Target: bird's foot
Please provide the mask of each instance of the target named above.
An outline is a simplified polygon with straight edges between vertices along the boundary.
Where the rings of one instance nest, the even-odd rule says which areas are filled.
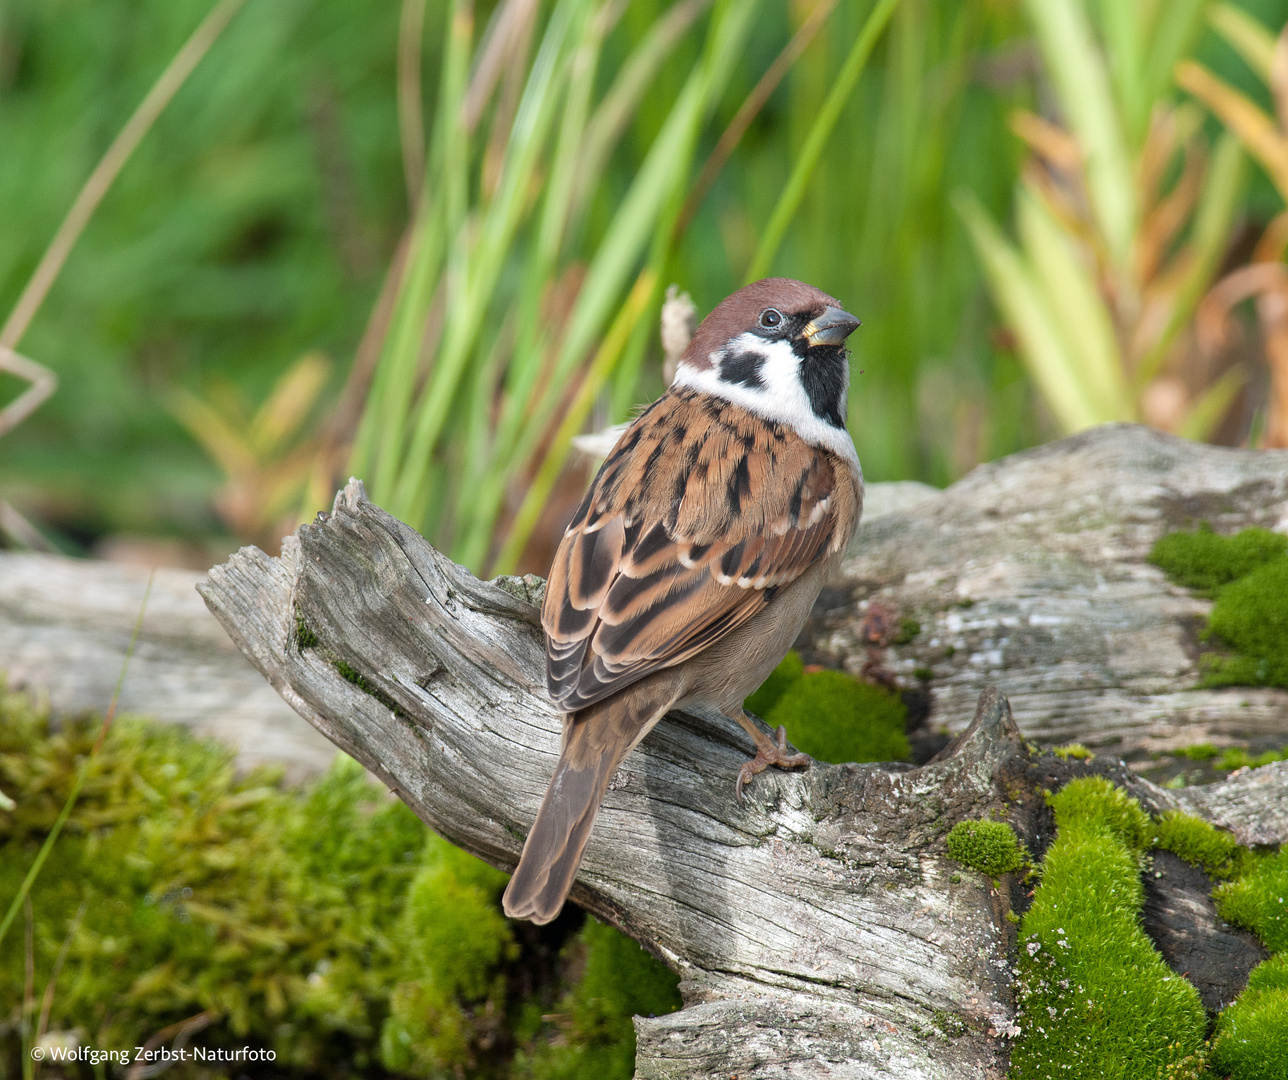
[[[757,750],[755,757],[746,762],[740,769],[735,788],[736,796],[739,802],[743,802],[743,787],[755,775],[772,765],[782,768],[795,768],[809,765],[812,761],[808,754],[800,753],[788,753],[786,747],[786,733],[784,727],[778,726],[776,733],[776,741],[768,738],[758,731],[756,740]]]

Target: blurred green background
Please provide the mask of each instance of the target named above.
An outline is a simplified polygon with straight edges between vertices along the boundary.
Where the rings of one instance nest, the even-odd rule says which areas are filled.
[[[108,552],[121,533],[182,538],[199,546],[180,557],[196,564],[247,538],[271,544],[282,513],[302,515],[324,503],[326,482],[307,495],[298,468],[275,495],[249,482],[268,510],[217,513],[214,497],[229,477],[182,402],[200,401],[237,429],[303,354],[320,353],[331,362],[293,437],[326,429],[410,212],[396,90],[401,7],[339,0],[250,0],[161,116],[98,209],[18,350],[59,375],[57,394],[0,441],[0,494],[67,553]],[[855,340],[851,426],[869,479],[949,482],[977,464],[1060,433],[997,312],[953,195],[966,190],[1007,230],[1025,146],[1007,127],[1015,107],[1060,117],[1033,29],[1020,0],[907,0],[897,5],[842,110],[769,269],[813,282],[841,299],[865,321]],[[511,316],[531,300],[525,276],[547,270],[536,305],[553,306],[549,279],[571,294],[619,224],[615,215],[718,28],[743,18],[727,64],[709,90],[662,198],[683,198],[739,105],[813,9],[814,3],[686,3],[634,0],[573,12],[565,53],[584,45],[577,20],[604,22],[588,91],[592,117],[670,17],[678,30],[635,97],[625,96],[619,134],[546,263],[531,257],[570,106],[558,81],[544,140],[526,164],[529,195],[486,288],[459,380],[431,387],[450,417],[436,440],[397,449],[383,484],[379,451],[349,453],[356,425],[341,426],[329,478],[356,464],[376,495],[481,571],[496,554],[567,401],[556,401],[528,436],[497,447],[476,436],[510,407],[528,408]],[[6,0],[0,14],[0,312],[10,308],[95,161],[208,7],[202,0]],[[580,429],[623,418],[622,406],[647,401],[663,388],[656,323],[661,287],[675,281],[704,313],[743,281],[767,222],[871,6],[864,0],[841,0],[754,118],[688,223],[658,260],[656,237],[628,252],[626,277],[601,302],[587,342],[595,346],[640,264],[659,269],[633,342],[611,366]],[[430,153],[430,208],[459,180],[464,208],[444,219],[467,231],[486,227],[517,86],[500,79],[471,138],[457,143],[439,111],[451,92],[443,77],[450,3],[425,5],[418,92]],[[504,479],[497,506],[469,521],[464,497],[432,482],[394,497],[405,461],[422,458],[448,478],[457,470]],[[1269,91],[1201,17],[1188,51],[1268,109]],[[1254,169],[1223,243],[1231,254],[1281,208],[1271,184]],[[476,3],[463,55],[468,79],[505,4]],[[534,13],[512,68],[530,71],[556,6],[541,2]],[[434,375],[432,349],[423,349],[398,409],[416,419],[416,390]],[[430,296],[416,312],[422,328],[467,304],[440,284],[437,315]],[[1249,0],[1243,7],[1272,29],[1288,16],[1283,0]],[[548,358],[563,323],[543,312],[532,354]],[[549,499],[586,481],[569,461]],[[358,389],[357,398],[389,417],[388,399]],[[1247,440],[1247,419],[1227,426],[1226,441]],[[24,385],[0,374],[0,404]],[[541,571],[539,545],[527,551],[524,568]],[[572,382],[590,354],[585,349],[566,368]],[[290,446],[261,453],[271,467]],[[431,160],[441,133],[446,164]]]
[[[624,419],[665,387],[659,320],[667,285],[689,292],[701,316],[754,273],[798,276],[840,298],[865,324],[854,337],[850,424],[868,479],[949,483],[979,463],[1106,420],[1131,420],[1236,446],[1288,445],[1288,314],[1281,264],[1288,241],[1288,117],[1275,116],[1273,59],[1288,0],[678,0],[245,0],[107,191],[16,349],[58,376],[57,392],[0,438],[0,545],[205,568],[245,541],[270,549],[354,472],[382,504],[478,573],[547,569],[553,544],[595,466],[570,440]],[[633,1052],[630,1014],[676,1007],[675,977],[623,937],[571,911],[547,933],[500,918],[497,875],[439,842],[347,765],[298,791],[269,776],[235,776],[227,753],[162,729],[121,725],[33,894],[33,961],[42,985],[66,953],[44,1032],[77,1022],[133,1038],[209,1012],[207,1040],[280,1047],[286,1071],[436,1076],[629,1076]],[[78,192],[154,82],[213,6],[205,0],[0,0],[0,315],[16,304]],[[87,721],[58,725],[28,701],[0,699],[0,783],[21,809],[0,821],[0,895],[7,902],[50,828],[95,731]],[[822,759],[906,756],[900,716],[831,673],[799,673],[800,701],[778,688],[760,709],[803,726],[837,693],[875,725],[863,746],[809,745]],[[38,1028],[18,920],[0,953],[0,1076],[31,1066],[20,1050]],[[27,384],[0,370],[0,410]]]

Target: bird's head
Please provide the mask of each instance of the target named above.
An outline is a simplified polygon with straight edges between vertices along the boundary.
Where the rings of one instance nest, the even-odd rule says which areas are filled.
[[[789,425],[810,442],[829,446],[842,441],[852,447],[846,428],[849,372],[846,339],[860,324],[836,299],[805,283],[786,278],[768,278],[747,285],[722,301],[699,326],[679,363],[674,384],[723,397],[766,418]]]

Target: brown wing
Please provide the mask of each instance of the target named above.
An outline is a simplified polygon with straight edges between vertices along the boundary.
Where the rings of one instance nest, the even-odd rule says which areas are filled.
[[[563,537],[550,572],[542,617],[547,639],[549,692],[559,708],[570,713],[596,702],[653,671],[683,662],[752,617],[826,552],[847,544],[860,507],[848,466],[829,453],[807,444],[788,427],[759,419],[738,406],[687,390],[667,392],[634,423],[604,464]]]

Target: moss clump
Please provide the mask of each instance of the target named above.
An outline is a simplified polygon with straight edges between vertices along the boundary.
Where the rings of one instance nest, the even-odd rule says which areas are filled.
[[[1230,653],[1206,653],[1200,660],[1201,685],[1212,687],[1235,685],[1288,686],[1288,537],[1253,527],[1230,537],[1217,536],[1206,527],[1194,533],[1173,533],[1158,540],[1149,558],[1179,583],[1216,598],[1205,635],[1211,640],[1228,648]]]
[[[995,878],[1005,873],[1018,871],[1027,864],[1027,856],[1014,831],[1008,823],[988,820],[958,821],[947,836],[947,849],[950,857],[987,875]]]
[[[308,788],[287,788],[270,772],[237,775],[227,749],[172,729],[123,718],[111,728],[74,811],[33,888],[35,979],[42,993],[65,940],[68,952],[53,997],[48,1030],[82,1029],[102,1046],[138,1046],[161,1028],[207,1009],[216,1020],[197,1040],[209,1048],[247,1045],[274,1049],[281,1071],[336,1078],[387,1073],[421,1077],[629,1078],[635,1043],[628,1009],[648,986],[670,986],[670,996],[649,992],[654,1012],[678,1008],[674,975],[611,928],[576,938],[559,963],[559,937],[540,939],[546,960],[527,951],[498,906],[504,876],[431,834],[406,806],[369,782],[361,768],[346,758]],[[57,732],[25,699],[0,692],[0,787],[16,804],[0,814],[0,898],[14,896],[99,731],[97,721],[66,721]],[[20,1016],[25,982],[24,933],[11,931],[0,945],[0,1018]],[[541,1019],[562,999],[592,1001],[596,1020],[568,1030]],[[21,1075],[18,1025],[0,1019],[0,1075]],[[601,972],[588,986],[581,970]],[[541,1059],[543,1071],[519,1066]],[[68,937],[82,903],[83,918]]]
[[[1086,746],[1080,743],[1072,743],[1053,748],[1053,753],[1063,760],[1075,759],[1080,760],[1090,760],[1095,756]]]
[[[1272,953],[1288,951],[1288,848],[1272,855],[1253,855],[1237,878],[1220,886],[1214,894],[1219,913],[1227,921],[1251,930],[1259,936]]]
[[[1288,746],[1277,751],[1271,749],[1255,756],[1243,748],[1233,747],[1224,751],[1214,766],[1219,769],[1230,770],[1246,767],[1260,767],[1277,761],[1288,760]]]
[[[1169,969],[1139,924],[1144,892],[1139,877],[1139,857],[1150,831],[1150,821],[1138,803],[1100,777],[1074,780],[1050,800],[1056,814],[1057,836],[1042,863],[1042,880],[1020,929],[1019,1021],[1022,1031],[1012,1053],[1010,1075],[1017,1080],[1047,1080],[1054,1077],[1123,1080],[1145,1077],[1197,1075],[1202,1065],[1206,1017],[1195,987]]]
[[[1288,1059],[1288,956],[1280,955],[1267,960],[1252,971],[1247,988],[1218,1018],[1212,1048],[1211,1064],[1218,1074],[1237,1080],[1283,1080]]]
[[[1221,586],[1231,583],[1288,554],[1288,537],[1259,528],[1246,529],[1232,536],[1216,535],[1206,523],[1197,532],[1175,532],[1161,537],[1150,552],[1149,561],[1158,566],[1177,583],[1194,590],[1214,594]]]
[[[770,726],[784,726],[792,743],[816,759],[829,762],[871,762],[907,759],[910,749],[905,731],[907,710],[899,696],[837,671],[805,672],[798,656],[790,652],[762,687],[746,701],[746,707],[764,719]]]
[[[1234,874],[1239,864],[1238,856],[1241,849],[1233,837],[1199,818],[1176,811],[1168,811],[1156,823],[1152,846],[1170,851],[1186,861],[1201,868],[1214,878],[1228,878]]]
[[[1209,620],[1209,632],[1238,653],[1235,657],[1212,657],[1205,672],[1208,685],[1231,684],[1288,686],[1288,556],[1266,564],[1223,588],[1218,595]]]
[[[1047,800],[1054,810],[1058,828],[1086,833],[1107,833],[1135,853],[1141,853],[1149,845],[1154,833],[1153,825],[1148,815],[1135,799],[1103,777],[1084,777],[1071,782]]]
[[[518,1054],[514,1076],[526,1080],[598,1080],[602,1077],[631,1077],[634,1073],[635,1042],[632,1015],[655,1016],[675,1011],[682,1004],[678,989],[678,976],[656,961],[634,941],[591,918],[565,953],[565,961],[583,972],[575,986],[556,1006],[552,1014],[532,1003],[517,1027],[520,1043],[534,1048]],[[553,1014],[561,1034],[557,1041],[540,1040],[541,1029],[548,1027]]]
[[[1220,752],[1212,743],[1203,743],[1179,748],[1176,753],[1191,760],[1198,761],[1209,760],[1218,756]]]
[[[306,622],[297,608],[295,613],[296,629],[296,639],[297,651],[302,651],[307,648],[316,648],[319,644],[319,640],[316,634]]]
[[[898,631],[891,640],[892,644],[900,645],[909,643],[921,633],[922,627],[918,621],[909,617],[904,617],[901,621]]]

